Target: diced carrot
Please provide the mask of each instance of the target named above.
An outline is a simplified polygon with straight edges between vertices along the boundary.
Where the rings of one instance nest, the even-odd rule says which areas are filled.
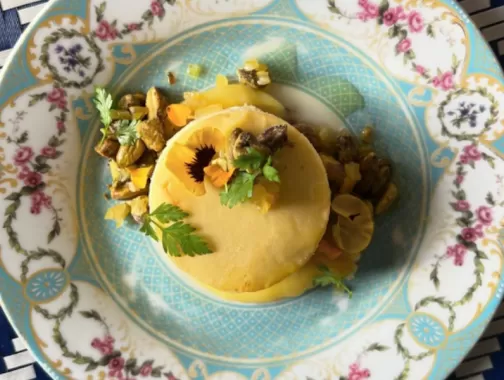
[[[210,179],[213,185],[218,188],[224,187],[228,182],[231,178],[233,174],[235,169],[233,167],[228,171],[223,170],[220,165],[216,164],[212,164],[204,168],[204,172]]]
[[[325,238],[323,238],[320,242],[318,247],[317,250],[326,256],[328,259],[333,260],[337,259],[343,252],[342,250]]]
[[[186,125],[192,114],[192,111],[190,107],[184,104],[172,104],[167,107],[167,115],[172,124],[178,127],[182,127]]]

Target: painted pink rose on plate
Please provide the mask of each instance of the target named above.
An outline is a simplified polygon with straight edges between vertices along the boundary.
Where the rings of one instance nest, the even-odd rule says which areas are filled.
[[[410,12],[407,18],[408,18],[408,25],[410,32],[415,33],[421,32],[424,28],[424,24],[423,19],[421,15],[418,11],[413,11],[411,12]]]
[[[472,160],[476,161],[481,159],[482,156],[476,145],[472,144],[467,146],[463,148],[463,150],[466,156]]]
[[[96,30],[95,29],[95,34],[100,40],[105,41],[117,39],[118,33],[115,27],[111,25],[108,21],[104,20],[101,20]]]
[[[479,222],[486,226],[492,225],[491,224],[493,220],[492,211],[490,207],[484,206],[480,206],[476,211],[477,219],[478,217]]]
[[[455,207],[457,211],[466,211],[470,209],[470,203],[464,200],[459,200],[455,205]]]
[[[448,247],[447,250],[446,254],[448,257],[452,257],[454,260],[454,264],[457,266],[462,266],[464,262],[464,258],[467,252],[467,248],[464,245],[460,244],[456,244],[456,245]]]
[[[396,45],[396,49],[398,53],[404,53],[408,52],[411,48],[411,40],[408,38],[404,38]]]
[[[15,154],[14,159],[15,164],[20,166],[25,164],[29,162],[32,158],[34,154],[32,149],[29,147],[24,146],[26,147],[21,147],[17,150]]]
[[[165,12],[165,11],[162,5],[159,1],[153,1],[151,4],[151,11],[154,16],[160,17],[164,16]]]
[[[400,20],[405,20],[406,16],[402,7],[398,6],[399,7],[390,8],[384,12],[383,16],[383,24],[387,26],[391,26],[395,24]]]
[[[57,152],[55,148],[50,146],[45,146],[41,151],[41,155],[42,155],[49,158],[54,158],[57,156]]]

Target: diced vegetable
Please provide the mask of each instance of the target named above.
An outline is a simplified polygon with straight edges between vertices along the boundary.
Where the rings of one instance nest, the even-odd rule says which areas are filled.
[[[204,168],[204,172],[209,178],[212,183],[215,187],[220,188],[224,187],[229,181],[233,175],[235,169],[233,168],[228,171],[224,170],[220,165],[216,164],[212,164]]]
[[[113,183],[116,184],[127,182],[130,178],[130,174],[128,170],[126,169],[120,168],[114,160],[110,160],[109,163],[109,168],[111,175]]]
[[[263,214],[267,213],[275,204],[279,200],[280,186],[277,182],[271,182],[264,179],[260,179],[258,183],[253,186],[253,194],[250,200],[252,203],[256,205]]]
[[[197,78],[202,74],[203,68],[201,65],[197,64],[189,64],[187,69],[187,73],[192,77]]]
[[[107,210],[104,218],[107,220],[111,220],[115,221],[116,225],[116,229],[117,228],[121,227],[124,221],[128,216],[130,213],[131,208],[130,207],[127,203],[120,203],[111,207]]]
[[[141,167],[130,169],[129,170],[131,178],[131,181],[135,187],[135,188],[139,189],[143,189],[146,188],[148,180],[153,170],[153,166],[149,166],[145,167]]]
[[[129,203],[131,208],[131,209],[130,213],[135,221],[136,222],[140,224],[144,222],[144,218],[148,213],[149,212],[148,207],[148,196],[144,195],[132,199]]]
[[[193,112],[191,108],[184,104],[171,104],[166,110],[168,118],[172,124],[178,127],[182,127],[187,124]]]

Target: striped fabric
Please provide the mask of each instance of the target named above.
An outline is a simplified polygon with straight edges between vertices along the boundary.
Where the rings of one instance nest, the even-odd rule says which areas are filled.
[[[464,361],[449,378],[449,380],[504,380],[504,303],[503,303],[483,336]],[[34,361],[21,338],[17,337],[4,314],[0,308],[0,380],[27,380],[32,379],[43,380],[50,379]],[[0,0],[0,67],[2,67],[8,55],[25,28],[38,13],[47,1],[19,0]],[[459,2],[472,17],[474,21],[490,44],[504,66],[504,0],[463,0]]]

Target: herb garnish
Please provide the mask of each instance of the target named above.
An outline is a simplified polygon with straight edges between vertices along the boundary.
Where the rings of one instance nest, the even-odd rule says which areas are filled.
[[[122,145],[132,145],[139,139],[138,133],[136,128],[139,121],[137,120],[122,120],[117,124],[116,136],[121,146]]]
[[[233,161],[233,166],[239,170],[234,178],[226,188],[220,194],[220,198],[221,204],[231,208],[252,198],[254,182],[257,177],[261,175],[265,177],[268,181],[276,182],[280,182],[279,172],[272,166],[272,157],[265,154],[254,148],[249,147],[246,153],[240,156]]]
[[[96,86],[95,93],[95,97],[93,101],[96,106],[97,110],[99,111],[101,123],[103,124],[103,128],[99,130],[103,134],[101,142],[102,144],[108,134],[108,130],[112,122],[112,119],[110,115],[110,110],[112,109],[113,101],[111,94],[107,93],[108,92],[104,89]]]
[[[319,269],[322,274],[314,278],[313,281],[314,286],[320,286],[324,287],[325,286],[332,285],[338,290],[347,293],[349,298],[353,297],[352,296],[352,291],[344,284],[343,279],[339,276],[335,274],[325,265],[319,265]]]
[[[193,233],[196,229],[189,224],[182,222],[183,219],[190,215],[178,207],[174,205],[166,203],[162,203],[159,207],[145,217],[143,224],[139,231],[159,242],[158,236],[155,230],[154,226],[158,227],[161,231],[161,240],[164,251],[172,256],[179,257],[184,255],[193,256],[208,254],[212,252],[207,243],[199,236]],[[162,225],[167,223],[173,223],[166,227]]]
[[[236,176],[231,183],[225,190],[220,193],[220,198],[221,204],[226,206],[232,208],[237,205],[244,202],[248,199],[252,198],[254,182],[258,174],[251,174],[244,171],[239,171]]]

